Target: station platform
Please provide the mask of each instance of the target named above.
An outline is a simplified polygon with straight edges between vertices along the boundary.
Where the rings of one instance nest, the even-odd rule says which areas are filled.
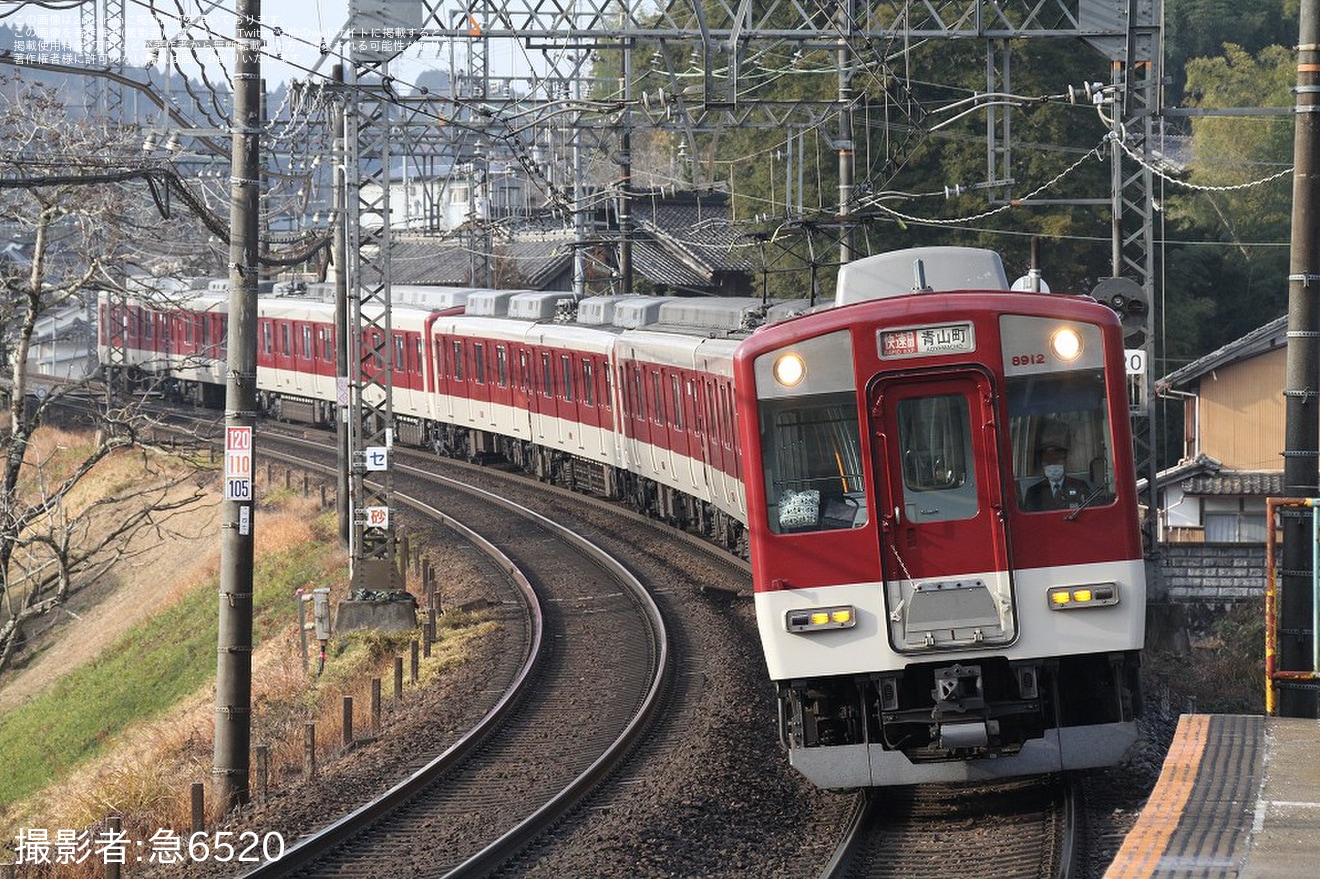
[[[1154,791],[1105,875],[1105,879],[1235,877],[1246,879],[1296,879],[1320,873],[1320,720],[1241,715],[1196,715],[1182,715]]]

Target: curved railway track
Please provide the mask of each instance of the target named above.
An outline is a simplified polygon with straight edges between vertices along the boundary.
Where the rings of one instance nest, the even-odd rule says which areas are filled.
[[[499,543],[510,570],[528,571],[528,587],[543,608],[544,638],[535,640],[515,687],[473,732],[389,793],[301,842],[282,859],[246,874],[255,877],[385,875],[466,876],[486,873],[568,809],[616,765],[634,743],[656,706],[669,669],[664,622],[637,580],[606,553],[537,513],[471,488],[438,488],[433,477],[412,485],[402,469],[396,475],[396,499],[452,525],[464,522],[492,548]],[[441,499],[418,500],[419,488]]]

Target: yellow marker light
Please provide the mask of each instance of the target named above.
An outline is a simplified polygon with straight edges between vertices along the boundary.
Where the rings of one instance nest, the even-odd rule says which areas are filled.
[[[774,363],[772,372],[776,381],[787,388],[795,387],[802,382],[805,376],[805,364],[800,355],[791,352],[780,356]]]
[[[1051,587],[1047,593],[1049,605],[1053,610],[1077,610],[1115,605],[1119,603],[1119,591],[1117,583],[1102,583],[1079,586],[1065,586]]]
[[[1064,327],[1055,331],[1051,337],[1050,342],[1051,349],[1055,356],[1061,360],[1069,362],[1076,360],[1082,354],[1083,344],[1080,333],[1071,327]]]
[[[856,614],[854,606],[835,606],[789,610],[785,615],[785,626],[787,631],[793,633],[808,633],[853,628],[856,624]]]

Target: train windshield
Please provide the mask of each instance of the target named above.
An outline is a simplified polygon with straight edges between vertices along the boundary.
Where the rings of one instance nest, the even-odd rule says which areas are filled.
[[[867,522],[867,504],[860,449],[858,409],[854,392],[849,391],[794,398],[762,400],[760,413],[763,432],[763,460],[770,529],[777,534],[859,527]]]
[[[1113,445],[1109,422],[1103,371],[1096,369],[1013,377],[1007,382],[1013,467],[1019,508],[1029,511],[1076,509],[1112,503],[1115,498]]]
[[[901,456],[903,487],[909,506],[906,517],[911,521],[942,521],[971,518],[978,512],[971,425],[967,399],[962,393],[904,399],[897,405],[899,452]]]

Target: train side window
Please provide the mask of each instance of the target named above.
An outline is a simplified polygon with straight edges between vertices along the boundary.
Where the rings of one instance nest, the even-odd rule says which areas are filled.
[[[462,340],[453,340],[452,345],[452,355],[453,377],[456,381],[460,382],[464,381],[464,352]]]
[[[312,330],[310,325],[302,325],[303,358],[310,360],[313,356]]]
[[[584,359],[582,363],[583,369],[583,382],[582,399],[585,405],[589,407],[595,407],[594,374],[594,363],[589,359]]]
[[[708,427],[703,404],[703,386],[688,379],[685,384],[686,401],[689,407],[688,414],[688,421],[691,426],[691,431],[697,439],[705,437]]]
[[[716,390],[713,383],[707,381],[704,385],[704,398],[706,429],[706,434],[712,445],[722,441],[722,427],[716,414]]]
[[[288,357],[291,353],[291,347],[290,328],[288,323],[280,323],[281,349],[281,354]]]
[[[671,400],[673,408],[672,426],[681,431],[685,430],[684,401],[681,391],[681,378],[675,374],[670,376],[671,380]]]
[[[526,393],[531,393],[533,387],[533,383],[531,375],[531,364],[529,352],[525,350],[519,350],[520,377],[520,386],[522,391]]]
[[[867,493],[863,473],[857,402],[852,392],[835,392],[802,397],[767,399],[761,402],[764,475],[770,531],[786,533],[860,527],[868,521]]]
[[[1069,509],[1107,505],[1115,500],[1113,448],[1102,369],[1012,377],[1007,381],[1012,465],[1017,489],[1015,495],[1020,508],[1029,511]]]
[[[723,443],[726,449],[731,449],[733,445],[732,439],[735,434],[733,427],[734,418],[733,411],[730,406],[729,395],[729,388],[727,384],[722,384],[719,389],[720,395],[720,422],[722,426],[721,430]]]
[[[332,342],[332,334],[329,328],[322,327],[318,332],[318,336],[321,342],[321,359],[328,363],[333,363],[335,359]]]
[[[541,359],[542,385],[542,391],[544,397],[551,398],[554,396],[553,377],[551,358],[549,352],[542,352]]]
[[[662,391],[661,376],[659,370],[651,370],[652,397],[654,408],[652,415],[654,422],[661,425],[665,424],[664,407],[664,397]]]
[[[561,354],[561,365],[562,381],[565,401],[574,402],[574,387],[572,371],[572,364],[570,355]]]
[[[262,352],[268,355],[272,353],[273,347],[273,336],[271,323],[267,320],[262,322],[261,326],[262,334]]]
[[[473,346],[474,356],[474,379],[477,384],[482,385],[486,384],[485,369],[485,347],[484,343],[478,342],[474,342]]]
[[[423,352],[423,343],[420,334],[412,337],[413,342],[412,351],[412,361],[410,364],[410,371],[419,374],[422,372],[421,367],[424,361]]]
[[[507,387],[509,383],[508,362],[507,348],[501,345],[496,347],[496,356],[497,378],[498,384],[501,388]]]

